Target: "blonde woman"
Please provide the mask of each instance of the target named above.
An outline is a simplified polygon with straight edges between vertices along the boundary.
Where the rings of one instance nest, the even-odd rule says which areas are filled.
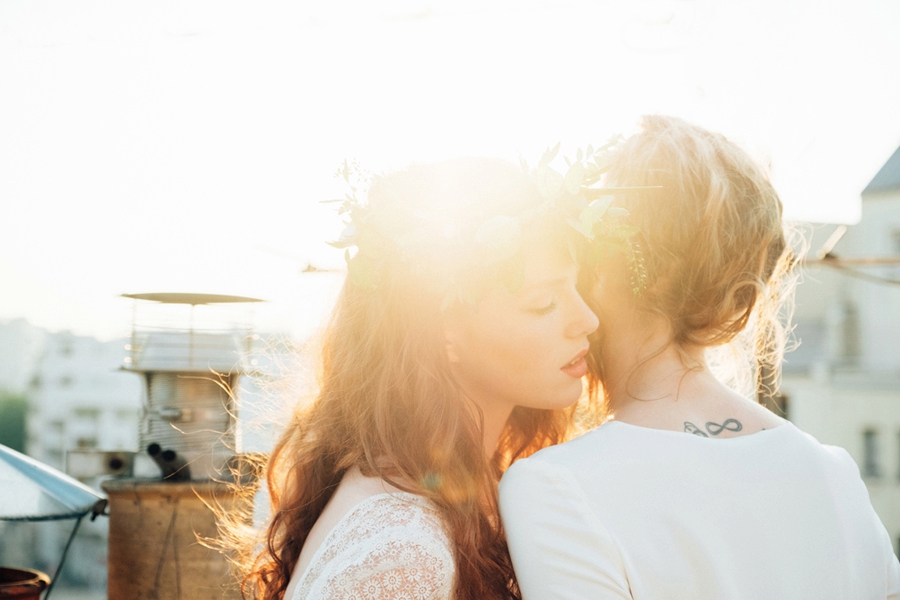
[[[789,258],[781,219],[782,205],[764,172],[738,147],[721,136],[670,117],[646,117],[641,132],[624,142],[607,176],[619,186],[661,186],[658,190],[632,194],[620,201],[639,231],[636,254],[601,263],[587,296],[601,321],[590,354],[592,384],[602,387],[608,421],[586,435],[514,464],[501,482],[501,512],[523,597],[527,600],[799,599],[832,600],[897,598],[900,594],[900,569],[886,532],[873,510],[855,464],[844,450],[824,445],[715,378],[708,365],[710,349],[730,343],[748,350],[738,379],[748,380],[757,360],[773,369],[779,365],[785,337],[777,319]]]
[[[566,215],[541,197],[528,175],[501,159],[462,159],[415,167],[376,178],[364,199],[352,199],[342,207],[351,222],[340,244],[348,246],[349,274],[324,337],[319,393],[312,405],[299,409],[272,453],[266,472],[273,513],[262,548],[246,572],[244,597],[265,600],[373,599],[478,600],[519,597],[499,520],[496,487],[500,473],[512,460],[565,438],[571,407],[581,396],[589,336],[598,324],[576,289],[578,270],[568,251],[574,230],[566,224]]]

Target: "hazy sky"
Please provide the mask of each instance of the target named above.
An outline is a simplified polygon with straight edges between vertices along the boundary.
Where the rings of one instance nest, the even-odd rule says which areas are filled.
[[[564,152],[633,128],[642,113],[673,113],[730,135],[770,164],[790,219],[851,222],[859,218],[859,192],[900,142],[900,3],[896,0],[841,2],[782,0],[730,1],[427,1],[231,2],[220,0],[63,0],[0,0],[0,320],[24,316],[37,325],[108,337],[128,330],[131,304],[117,297],[122,292],[191,291],[244,294],[272,301],[256,313],[259,327],[305,333],[322,318],[340,276],[298,274],[308,259],[320,265],[340,265],[340,258],[322,243],[341,230],[330,209],[316,201],[343,193],[331,175],[345,156],[357,157],[374,171],[458,154],[537,158],[544,147],[562,140]]]

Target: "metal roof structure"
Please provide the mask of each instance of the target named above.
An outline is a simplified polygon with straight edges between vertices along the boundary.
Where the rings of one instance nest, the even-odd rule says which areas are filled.
[[[44,594],[44,600],[48,599],[58,579],[66,557],[83,518],[90,513],[92,521],[98,515],[104,514],[108,501],[93,490],[69,476],[38,461],[0,444],[0,495],[0,520],[11,521],[39,521],[75,519],[75,523],[63,550],[55,572]]]
[[[238,296],[214,294],[184,293],[145,293],[141,294],[122,294],[123,297],[140,300],[152,301],[167,304],[180,304],[199,305],[232,303],[253,303],[264,302],[263,300],[255,298]]]
[[[3,445],[0,445],[0,490],[4,490],[0,497],[0,520],[13,521],[37,521],[71,519],[79,519],[89,513],[100,514],[105,508],[107,501],[90,488],[59,471]]]
[[[900,148],[899,146],[862,192],[862,196],[876,194],[893,191],[900,191]]]

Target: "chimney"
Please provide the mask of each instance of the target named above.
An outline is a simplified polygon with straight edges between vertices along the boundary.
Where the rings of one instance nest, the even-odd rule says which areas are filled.
[[[197,542],[199,538],[217,537],[216,516],[210,506],[227,511],[237,502],[228,465],[236,464],[236,396],[240,377],[249,371],[245,360],[252,347],[250,318],[239,318],[238,313],[260,300],[246,297],[203,294],[164,293],[123,295],[135,301],[133,331],[125,369],[139,375],[143,382],[142,415],[139,434],[140,448],[159,466],[159,476],[152,478],[118,478],[107,480],[102,486],[110,499],[108,599],[205,600],[213,598],[240,599],[239,590],[231,582],[228,557]]]

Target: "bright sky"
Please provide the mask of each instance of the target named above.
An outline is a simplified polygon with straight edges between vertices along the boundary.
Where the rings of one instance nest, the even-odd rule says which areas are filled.
[[[894,0],[602,1],[574,0],[289,1],[165,0],[0,0],[0,320],[25,316],[34,324],[107,338],[128,332],[131,305],[119,293],[169,291],[244,294],[272,301],[257,311],[257,327],[304,334],[321,321],[341,276],[299,274],[307,262],[340,266],[340,256],[322,244],[341,230],[331,208],[316,201],[343,193],[331,174],[346,155],[375,170],[459,155],[524,156],[534,162],[543,148],[561,140],[564,152],[633,128],[642,113],[673,113],[731,136],[770,163],[791,220],[853,222],[859,218],[859,193],[900,142],[900,4]]]

